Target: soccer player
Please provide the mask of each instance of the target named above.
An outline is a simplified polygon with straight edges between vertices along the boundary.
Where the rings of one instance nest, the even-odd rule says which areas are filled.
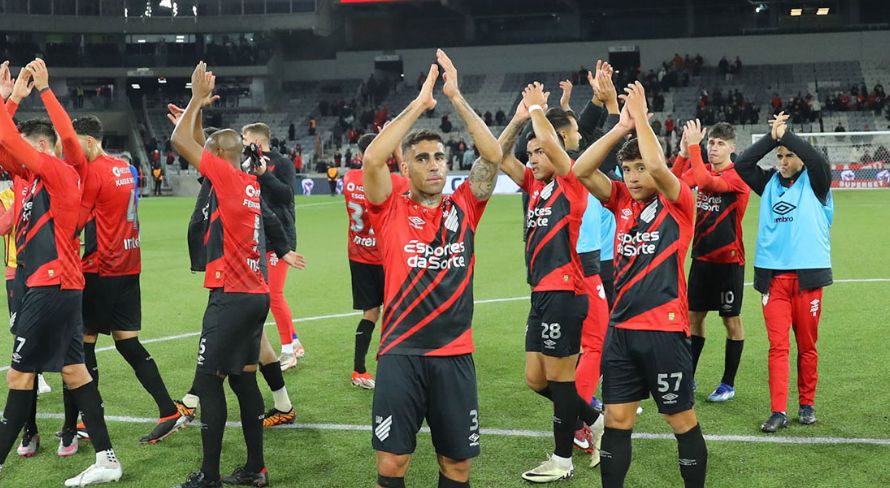
[[[85,359],[94,381],[99,382],[99,373],[95,350],[99,334],[112,334],[116,349],[131,367],[140,383],[155,401],[159,412],[159,420],[152,431],[139,439],[142,444],[154,444],[173,434],[186,425],[187,420],[179,411],[170,396],[155,361],[139,340],[141,325],[141,296],[140,283],[141,261],[136,178],[129,163],[107,155],[102,146],[104,130],[100,120],[92,115],[75,119],[73,126],[90,167],[84,184],[78,226],[85,226],[85,249],[82,262],[86,285],[84,291],[84,341]],[[66,405],[66,418],[62,436],[71,436],[75,431],[77,408],[69,401]]]
[[[687,487],[704,487],[706,474],[707,448],[693,408],[692,363],[688,342],[689,325],[683,262],[693,233],[694,199],[691,189],[668,170],[661,147],[648,122],[645,91],[638,81],[625,89],[625,103],[618,124],[586,151],[576,162],[573,171],[591,193],[616,215],[615,274],[616,295],[602,356],[603,381],[602,390],[606,408],[605,431],[600,452],[602,484],[606,488],[622,486],[631,461],[631,435],[639,402],[651,395],[677,438],[680,472]],[[597,169],[610,150],[635,128],[638,136],[624,144],[618,153],[625,182],[613,181]]]
[[[723,122],[715,124],[708,130],[707,139],[709,165],[704,165],[700,144],[705,136],[699,120],[687,121],[680,144],[680,153],[671,171],[691,187],[697,187],[696,217],[693,241],[688,293],[693,367],[694,375],[705,340],[704,322],[709,310],[718,310],[727,332],[723,376],[720,383],[708,397],[709,402],[726,402],[735,396],[734,380],[740,363],[744,342],[744,331],[740,316],[744,284],[745,251],[742,236],[742,223],[751,191],[737,173],[730,157],[735,150],[735,131],[732,125]]]
[[[211,290],[203,325],[194,384],[197,395],[201,400],[203,460],[201,470],[190,474],[180,488],[221,487],[219,463],[226,418],[226,401],[222,384],[226,377],[239,402],[242,426],[247,450],[247,462],[224,479],[227,484],[268,486],[268,476],[263,458],[262,429],[263,399],[255,380],[263,322],[269,311],[269,290],[265,280],[265,254],[260,238],[262,234],[261,197],[257,177],[242,170],[243,144],[239,133],[228,129],[211,134],[203,148],[194,137],[200,110],[211,97],[215,83],[215,77],[201,61],[192,74],[192,97],[172,135],[173,148],[212,182],[218,205],[211,218],[204,286]],[[295,264],[295,254],[283,258],[289,264]]]
[[[444,70],[444,94],[450,99],[480,153],[467,178],[449,197],[441,194],[447,178],[447,159],[441,135],[424,129],[407,134],[418,118],[437,104],[433,91],[439,68],[433,63],[416,99],[377,136],[364,152],[363,174],[372,227],[377,231],[377,244],[382,254],[385,277],[384,311],[372,413],[373,430],[372,445],[377,452],[378,488],[401,488],[423,419],[430,427],[440,469],[438,486],[445,488],[469,487],[471,459],[479,454],[479,416],[471,328],[473,302],[474,238],[478,223],[494,188],[501,151],[496,139],[459,91],[456,67],[442,50],[437,50],[437,60]],[[401,142],[404,158],[402,170],[409,180],[409,194],[395,194],[386,161]]]
[[[499,166],[530,198],[527,214],[526,261],[528,265],[528,282],[532,289],[531,307],[526,327],[526,383],[532,390],[550,400],[553,405],[553,426],[555,447],[553,455],[539,466],[523,473],[522,477],[530,482],[542,483],[572,478],[574,470],[571,458],[578,417],[592,427],[600,415],[576,392],[575,371],[578,360],[583,322],[588,313],[588,299],[583,277],[582,265],[576,249],[581,221],[587,205],[587,192],[571,171],[572,160],[563,148],[560,137],[545,115],[546,95],[541,84],[537,82],[523,90],[523,99],[510,123],[499,138],[502,150],[506,155]],[[513,147],[522,128],[530,118],[534,131],[528,136],[527,149],[531,168],[525,167],[513,155]],[[573,137],[561,137],[577,148],[578,140]]]
[[[366,389],[374,389],[375,383],[371,374],[367,372],[365,360],[372,338],[372,334],[380,315],[380,307],[383,303],[385,284],[381,252],[377,246],[377,236],[369,221],[367,200],[365,195],[362,169],[352,169],[344,175],[344,194],[349,221],[348,236],[348,255],[351,277],[353,301],[353,308],[364,312],[357,327],[355,337],[354,366],[351,381],[354,386]],[[408,180],[400,175],[392,173],[392,192],[398,196],[408,191]],[[358,157],[362,160],[365,151],[375,138],[375,134],[363,134],[358,141]]]
[[[771,433],[787,426],[789,330],[793,328],[797,344],[798,385],[799,397],[798,421],[805,426],[816,422],[814,403],[818,376],[817,368],[818,356],[816,345],[820,317],[823,308],[822,295],[824,287],[832,284],[830,229],[833,220],[834,206],[830,190],[831,170],[825,155],[788,129],[786,125],[788,115],[780,112],[771,122],[772,130],[738,157],[736,168],[739,175],[761,199],[756,250],[754,288],[762,294],[763,311],[769,342],[769,384],[772,415],[760,426],[763,432]],[[777,168],[763,170],[756,165],[763,157],[777,147]]]
[[[242,128],[242,137],[245,144],[256,144],[262,151],[262,155],[268,158],[267,169],[259,178],[264,202],[277,216],[284,228],[289,249],[296,249],[296,237],[294,203],[295,169],[285,155],[270,149],[271,131],[268,125],[263,123],[248,124]],[[296,366],[299,359],[305,355],[305,350],[294,328],[293,315],[283,293],[289,266],[281,262],[272,250],[268,250],[267,257],[271,303],[270,307],[279,333],[281,345],[281,355],[277,359],[283,372]]]
[[[90,430],[96,454],[96,462],[78,475],[65,481],[65,486],[79,486],[117,481],[122,475],[122,469],[109,439],[100,395],[85,366],[81,332],[82,325],[81,304],[84,281],[78,255],[79,244],[76,235],[77,220],[81,197],[80,178],[76,169],[55,156],[57,136],[52,124],[43,120],[29,120],[17,129],[7,111],[0,109],[0,163],[7,172],[27,181],[17,213],[16,232],[17,259],[25,288],[13,326],[15,346],[7,379],[9,390],[4,412],[5,421],[0,426],[0,470],[15,439],[25,423],[32,406],[35,371],[59,372]],[[34,84],[44,102],[55,98],[43,73],[44,68],[31,63],[20,72],[18,82]],[[60,133],[74,132],[70,125],[57,127]],[[68,157],[76,157],[76,150]]]

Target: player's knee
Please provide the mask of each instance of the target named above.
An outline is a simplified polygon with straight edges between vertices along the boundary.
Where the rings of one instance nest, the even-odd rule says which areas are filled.
[[[20,371],[12,369],[7,370],[6,380],[8,388],[12,390],[27,390],[33,388],[34,374]]]
[[[675,434],[682,434],[687,432],[698,424],[697,418],[693,409],[690,409],[685,411],[669,415],[665,415],[665,418]]]
[[[121,341],[133,338],[138,337],[138,331],[112,331],[112,336],[114,341]],[[93,336],[93,341],[91,342],[96,342],[97,336]],[[86,342],[86,335],[85,340]]]
[[[606,405],[606,408],[604,418],[605,426],[611,428],[615,429],[630,430],[634,427],[636,415],[636,405],[631,408],[626,408],[615,406]]]
[[[85,334],[87,333],[83,334],[83,342],[87,344],[94,344],[96,343],[98,339],[98,335],[96,334]]]
[[[84,364],[77,364],[73,365],[69,365],[62,367],[61,374],[64,384],[70,389],[76,389],[92,381],[92,378],[89,373]]]
[[[533,390],[537,392],[543,390],[548,386],[546,378],[540,375],[532,374],[526,371],[525,380],[528,387]]]
[[[248,373],[255,373],[258,369],[256,364],[250,364],[252,365],[247,365],[243,367],[242,371]]]
[[[741,321],[739,316],[733,316],[731,317],[724,317],[723,322],[726,329],[728,338],[734,340],[742,340],[744,337],[744,329]]]
[[[398,455],[389,453],[378,452],[377,461],[378,474],[383,477],[387,477],[402,478],[407,470],[410,457],[410,455]]]
[[[371,309],[363,311],[363,319],[376,323],[379,319],[380,312],[380,308],[378,307]]]
[[[463,460],[455,460],[439,454],[437,457],[441,473],[448,479],[460,482],[464,482],[469,479],[470,469],[470,465],[471,463],[469,459]]]

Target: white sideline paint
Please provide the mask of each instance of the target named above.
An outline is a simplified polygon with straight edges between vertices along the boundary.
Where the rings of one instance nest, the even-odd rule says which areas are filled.
[[[890,439],[874,438],[816,437],[796,437],[763,435],[757,436],[735,435],[715,435],[704,435],[706,440],[720,442],[764,443],[779,444],[796,444],[800,445],[823,444],[835,445],[842,444],[890,445]],[[317,423],[298,423],[275,427],[275,429],[323,430],[340,431],[353,431],[370,432],[371,425]],[[493,429],[481,428],[481,434],[502,437],[520,437],[549,438],[553,435],[551,431],[542,431],[511,429]],[[147,424],[155,424],[158,419],[124,416],[105,416],[105,421],[112,422]],[[676,441],[673,434],[633,433],[633,439]],[[58,419],[64,419],[64,414],[52,413],[38,413],[37,418]],[[225,425],[230,428],[237,428],[241,426],[240,422],[228,421]],[[424,433],[430,432],[428,427],[422,427],[420,431]]]
[[[358,316],[363,312],[352,312],[336,314],[330,314],[292,319],[294,323]],[[182,339],[199,336],[201,331],[196,331],[182,334],[139,340],[143,344],[148,344]],[[497,303],[529,300],[529,296],[519,296],[515,297],[475,300],[473,304],[480,304]],[[867,278],[863,279],[836,279],[833,283],[877,283],[890,282],[890,278]],[[116,349],[113,345],[101,347],[96,349],[97,353]],[[0,367],[0,372],[4,372],[8,370],[9,366]],[[265,326],[275,325],[275,322],[265,322]],[[747,282],[745,286],[752,286],[754,282]]]

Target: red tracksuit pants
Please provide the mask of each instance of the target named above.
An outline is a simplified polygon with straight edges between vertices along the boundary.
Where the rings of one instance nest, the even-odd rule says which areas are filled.
[[[819,356],[816,347],[819,321],[822,309],[822,288],[800,291],[797,273],[786,273],[772,277],[769,293],[763,296],[763,311],[769,342],[768,365],[771,412],[787,412],[789,377],[789,354],[790,348],[789,329],[793,329],[797,345],[798,355],[797,359],[799,404],[804,405],[813,405],[818,377],[817,365]]]
[[[294,329],[292,312],[284,296],[284,288],[289,267],[286,263],[280,260],[272,251],[267,254],[268,272],[268,277],[270,292],[270,308],[273,315],[279,332],[281,344],[291,344],[293,340]]]
[[[584,400],[590,402],[596,392],[600,375],[601,355],[609,319],[609,309],[600,275],[594,275],[584,278],[586,293],[588,297],[589,309],[582,326],[581,341],[581,352],[575,375],[577,392]]]

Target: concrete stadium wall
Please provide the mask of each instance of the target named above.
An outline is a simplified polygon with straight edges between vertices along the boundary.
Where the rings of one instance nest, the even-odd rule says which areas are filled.
[[[744,64],[778,64],[849,61],[887,61],[887,48],[890,44],[890,31],[858,32],[693,38],[680,39],[631,40],[598,42],[449,48],[449,52],[463,74],[488,74],[526,72],[565,71],[581,66],[591,66],[597,58],[607,58],[609,47],[638,46],[640,51],[643,69],[654,68],[677,53],[694,55],[701,52],[707,63],[714,66],[724,54],[731,59],[738,55]],[[286,80],[314,80],[364,78],[374,70],[374,56],[394,52],[372,51],[339,52],[335,60],[287,61],[283,70]],[[425,71],[434,60],[434,49],[395,50],[403,59],[406,81],[413,84],[419,71]]]

